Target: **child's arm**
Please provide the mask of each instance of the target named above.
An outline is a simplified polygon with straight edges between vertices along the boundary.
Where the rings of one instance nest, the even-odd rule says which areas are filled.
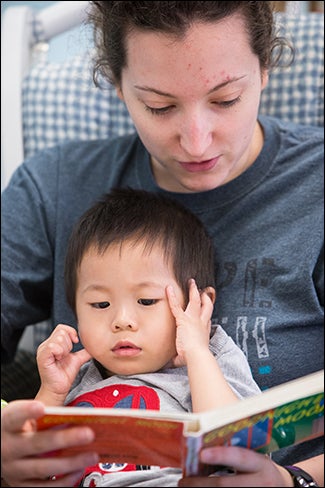
[[[42,401],[45,405],[57,406],[62,405],[81,366],[90,359],[89,353],[84,349],[74,353],[71,352],[74,343],[79,343],[77,331],[72,327],[63,324],[59,324],[52,333],[47,340],[40,344],[37,351],[37,360],[38,368],[41,379],[41,386],[39,391],[36,396],[36,399]]]
[[[178,355],[175,359],[175,366],[185,365],[187,366],[192,399],[193,411],[195,412],[204,411],[231,404],[239,400],[225,379],[216,359],[209,348],[209,342],[211,323],[211,319],[213,308],[213,302],[206,292],[199,292],[194,280],[190,280],[189,291],[189,303],[184,311],[176,299],[174,291],[172,287],[167,287],[167,294],[171,310],[175,318],[177,327],[176,334],[176,346]]]

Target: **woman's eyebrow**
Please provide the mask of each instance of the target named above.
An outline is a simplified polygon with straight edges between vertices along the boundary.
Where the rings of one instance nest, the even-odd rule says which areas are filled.
[[[150,92],[166,97],[177,98],[173,94],[166,92],[164,92],[155,88],[148,86],[146,86],[134,85],[135,88],[140,90],[143,91]],[[235,82],[245,77],[247,75],[242,75],[244,76],[236,77],[232,78],[218,84],[208,91],[208,94],[210,94],[216,91],[217,91],[227,85]]]

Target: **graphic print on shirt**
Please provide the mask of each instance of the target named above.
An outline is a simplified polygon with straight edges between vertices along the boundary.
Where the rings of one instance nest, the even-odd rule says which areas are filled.
[[[145,386],[137,386],[121,384],[116,384],[103,387],[103,388],[82,394],[69,403],[69,406],[111,408],[122,408],[145,409],[160,410],[160,401],[157,392],[152,388]],[[93,487],[101,485],[104,476],[110,473],[122,471],[130,471],[151,469],[149,466],[140,466],[131,464],[111,463],[100,463],[86,468],[81,482],[81,486],[86,486]]]
[[[218,270],[219,280],[217,287],[217,292],[228,287],[236,280],[242,284],[242,289],[241,312],[245,312],[233,317],[224,316],[218,317],[216,321],[227,330],[227,324],[233,324],[237,344],[248,358],[250,349],[250,355],[255,350],[257,359],[262,361],[269,358],[269,351],[266,332],[267,316],[266,310],[272,308],[272,295],[268,290],[274,279],[281,271],[272,257],[265,257],[263,258],[253,258],[247,261],[243,269],[239,268],[236,262],[226,262],[219,266]],[[258,369],[261,374],[269,374],[272,370],[266,363]],[[260,312],[252,316],[253,310]],[[255,347],[251,347],[254,343]]]

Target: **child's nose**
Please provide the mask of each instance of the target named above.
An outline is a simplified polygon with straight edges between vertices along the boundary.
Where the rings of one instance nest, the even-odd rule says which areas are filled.
[[[113,321],[113,330],[115,331],[128,329],[132,330],[136,330],[137,329],[137,325],[136,321],[134,317],[130,312],[130,311],[123,307],[121,307],[116,314],[116,315]]]

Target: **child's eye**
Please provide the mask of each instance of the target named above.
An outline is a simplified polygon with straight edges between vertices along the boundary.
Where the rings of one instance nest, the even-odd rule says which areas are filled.
[[[91,304],[92,307],[98,309],[104,309],[109,307],[110,305],[110,303],[106,301],[102,302],[96,302]]]
[[[138,302],[140,304],[146,306],[154,305],[159,300],[153,299],[139,299]]]

